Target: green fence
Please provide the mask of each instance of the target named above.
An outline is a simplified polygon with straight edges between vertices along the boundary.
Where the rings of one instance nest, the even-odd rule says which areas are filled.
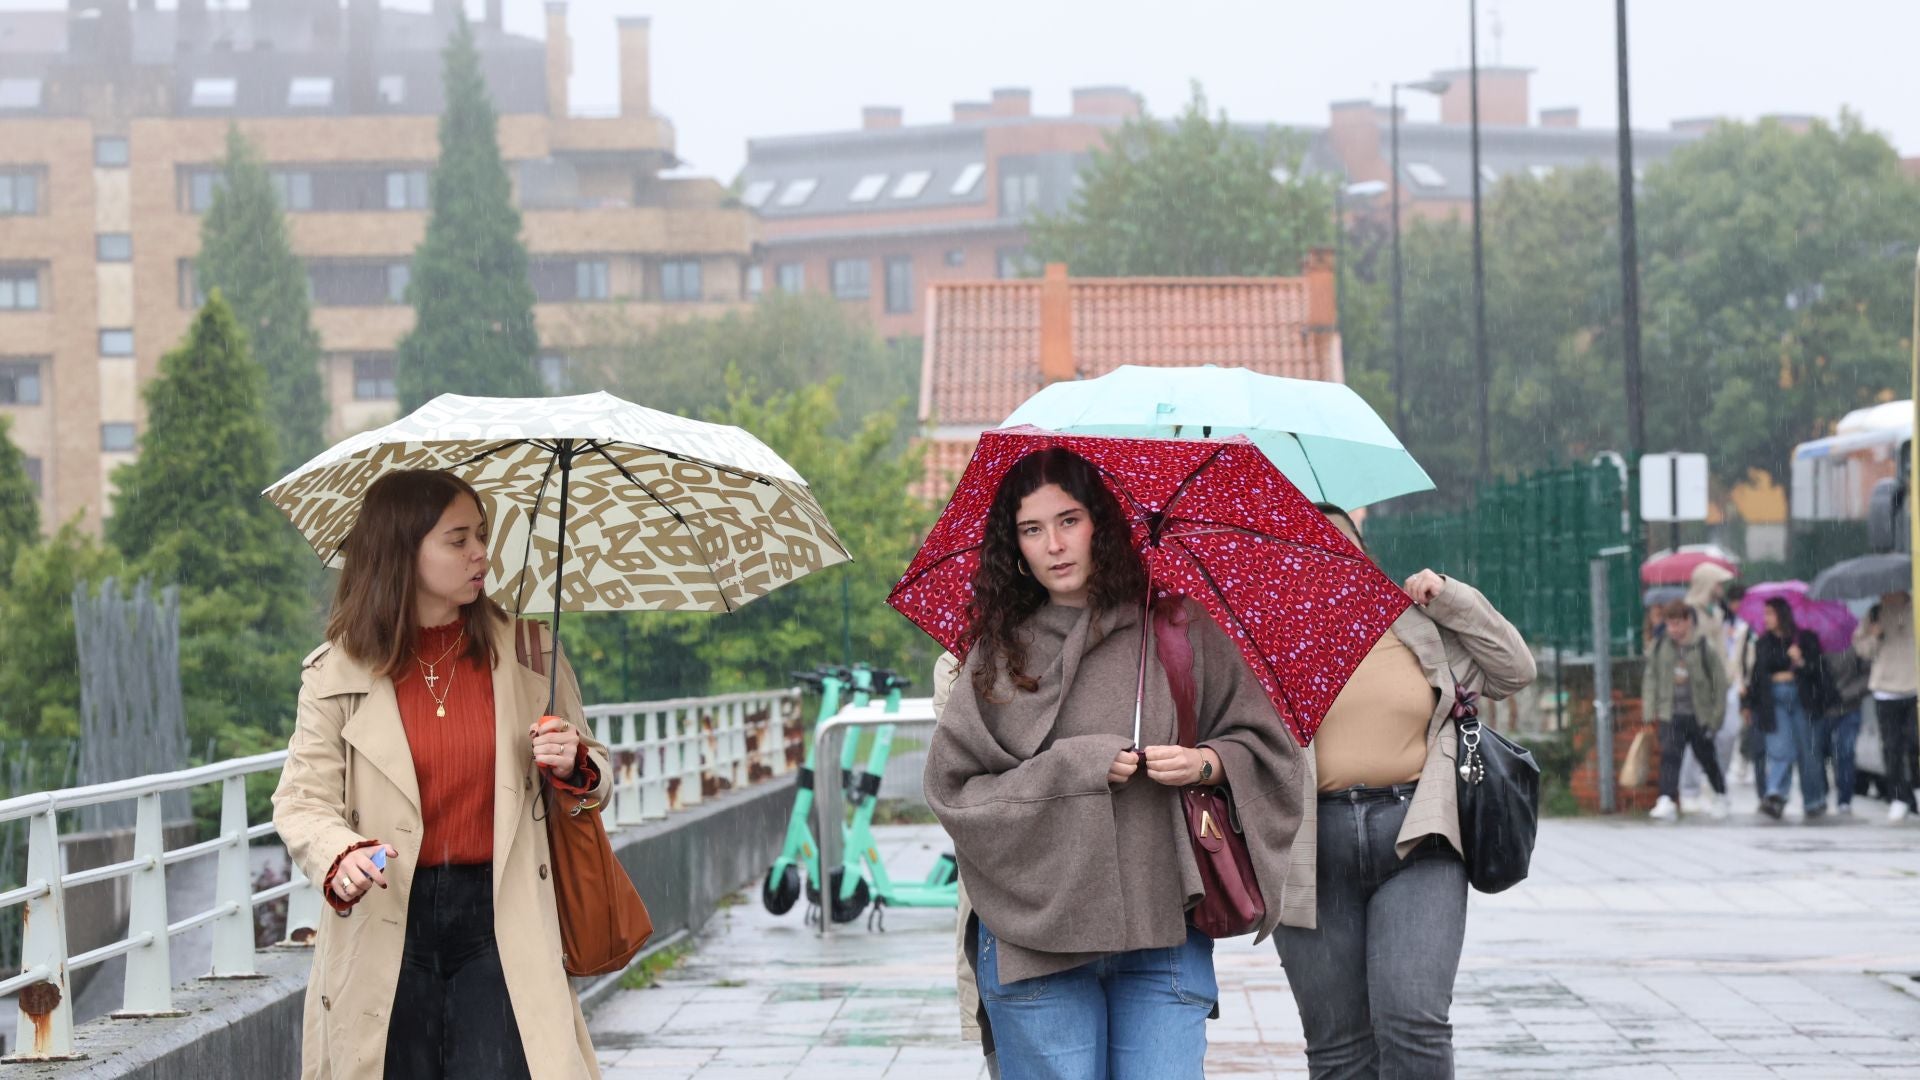
[[[1614,655],[1637,653],[1642,610],[1637,574],[1638,558],[1619,549],[1639,550],[1640,523],[1630,500],[1619,471],[1609,464],[1543,470],[1514,479],[1480,485],[1471,504],[1460,511],[1396,514],[1384,510],[1370,515],[1365,527],[1369,547],[1380,565],[1399,580],[1425,567],[1474,584],[1518,627],[1532,645],[1583,653],[1591,650],[1590,560],[1609,550],[1609,610]]]

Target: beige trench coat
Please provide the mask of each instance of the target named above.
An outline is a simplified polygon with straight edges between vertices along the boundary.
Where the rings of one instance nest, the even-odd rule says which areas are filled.
[[[389,1023],[404,943],[409,896],[422,840],[422,815],[416,777],[392,682],[325,644],[304,661],[295,732],[274,800],[274,823],[293,858],[310,880],[320,882],[342,852],[363,840],[381,839],[399,851],[386,868],[390,889],[371,890],[345,918],[323,909],[305,1003],[301,1080],[377,1080],[382,1075]],[[545,824],[534,817],[540,788],[527,730],[545,710],[548,680],[516,662],[512,622],[503,622],[494,636],[499,662],[493,673],[496,752],[493,868],[496,934],[507,986],[533,1080],[598,1080],[599,1070],[581,1010],[563,968]],[[575,676],[561,657],[557,712],[587,732]],[[602,782],[596,796],[606,798],[611,775],[603,745],[584,739]]]

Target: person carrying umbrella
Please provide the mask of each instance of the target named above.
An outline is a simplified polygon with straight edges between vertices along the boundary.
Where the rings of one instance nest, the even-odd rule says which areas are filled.
[[[344,561],[323,645],[304,660],[295,733],[274,799],[274,823],[293,857],[338,913],[319,932],[304,1016],[303,1078],[385,1077],[389,1080],[446,1080],[469,1077],[583,1079],[600,1075],[581,1011],[563,970],[546,832],[536,816],[541,780],[603,800],[609,787],[606,749],[586,735],[577,683],[564,655],[546,641],[558,678],[556,715],[540,720],[550,681],[516,660],[515,623],[486,592],[491,528],[473,486],[450,473],[425,469],[389,472],[368,487],[342,551]]]
[[[1782,818],[1787,802],[1788,785],[1796,766],[1799,770],[1805,820],[1815,820],[1825,814],[1826,785],[1813,734],[1812,717],[1821,704],[1821,644],[1814,631],[1800,628],[1788,600],[1776,596],[1765,601],[1762,632],[1755,645],[1747,703],[1755,724],[1765,737],[1767,768],[1761,811],[1776,820]]]
[[[1889,821],[1899,822],[1915,812],[1915,788],[1920,768],[1916,762],[1920,733],[1916,728],[1916,703],[1920,682],[1916,675],[1913,611],[1910,594],[1903,591],[1884,594],[1869,616],[1854,630],[1853,649],[1872,664],[1867,688],[1873,694],[1882,743],[1882,753],[1889,792]]]
[[[963,661],[930,746],[925,775],[927,799],[953,841],[975,915],[966,946],[984,1005],[984,1042],[1006,1080],[1091,1078],[1185,1080],[1203,1076],[1206,1020],[1217,1004],[1212,941],[1190,925],[1185,911],[1201,889],[1179,792],[1190,784],[1229,784],[1266,908],[1264,934],[1280,913],[1289,854],[1301,817],[1303,750],[1275,712],[1235,643],[1187,603],[1174,613],[1191,645],[1199,735],[1196,746],[1175,745],[1175,705],[1165,672],[1154,664],[1142,682],[1148,572],[1130,534],[1129,516],[1096,467],[1071,450],[1058,447],[1020,456],[992,492],[971,584]]]

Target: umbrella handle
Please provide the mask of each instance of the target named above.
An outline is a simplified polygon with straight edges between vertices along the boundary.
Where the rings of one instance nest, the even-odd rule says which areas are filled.
[[[567,537],[567,523],[570,501],[570,475],[575,451],[573,440],[560,440],[559,447],[562,486],[560,511],[556,518],[557,528],[557,549],[554,588],[553,636],[556,660],[549,667],[549,697],[545,712],[553,716],[556,707],[559,647],[559,629],[562,603]]]

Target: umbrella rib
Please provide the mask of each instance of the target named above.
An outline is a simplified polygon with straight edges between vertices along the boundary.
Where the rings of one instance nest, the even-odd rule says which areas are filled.
[[[1306,463],[1309,472],[1312,477],[1321,501],[1327,501],[1325,485],[1319,477],[1312,458],[1308,453],[1297,432],[1290,431],[1286,432],[1293,440],[1300,451],[1302,460]]]
[[[551,479],[556,461],[555,457],[549,456],[528,524],[526,541],[521,562],[520,587],[515,599],[515,614],[525,610],[525,597],[528,584],[532,542],[537,530],[538,515]],[[564,566],[557,571],[564,575]],[[566,527],[563,521],[562,528]]]
[[[539,445],[531,440],[521,439],[508,441],[474,455],[468,459],[443,467],[447,471],[463,468],[495,455],[506,449],[530,444]],[[541,448],[551,450],[550,446]]]
[[[1178,536],[1172,537],[1192,562],[1196,570],[1219,600],[1222,608],[1233,622],[1236,629],[1250,641],[1258,642],[1228,600],[1226,594],[1208,569],[1205,562]],[[1271,660],[1262,652],[1261,656],[1275,685],[1286,700],[1289,709],[1297,711],[1290,694]],[[1242,658],[1246,657],[1243,649]]]
[[[700,546],[698,537],[693,534],[690,525],[682,514],[669,505],[620,463],[608,454],[604,443],[595,443],[591,447],[624,477],[642,491],[679,523],[698,551]],[[727,614],[735,610],[711,565],[703,563],[719,594]]]

